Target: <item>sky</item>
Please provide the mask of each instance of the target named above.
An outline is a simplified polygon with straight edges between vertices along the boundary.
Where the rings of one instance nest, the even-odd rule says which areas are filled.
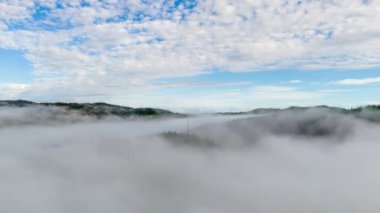
[[[135,107],[158,107],[178,111],[237,111],[263,107],[285,107],[293,105],[306,106],[323,104],[350,108],[362,105],[380,103],[380,13],[380,1],[374,0],[205,0],[94,0],[0,0],[0,99],[26,99],[34,101],[105,102]]]

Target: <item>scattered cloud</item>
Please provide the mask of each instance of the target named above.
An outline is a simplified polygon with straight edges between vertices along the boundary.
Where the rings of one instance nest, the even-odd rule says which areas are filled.
[[[24,84],[0,84],[0,99],[11,99],[16,98],[30,87],[30,85]]]
[[[248,1],[243,0],[193,1],[188,0],[178,1],[50,1],[39,0],[28,1],[5,0],[0,3],[0,48],[25,50],[27,59],[32,62],[34,80],[26,93],[36,99],[46,98],[48,94],[53,97],[76,97],[97,94],[106,94],[106,100],[138,90],[142,93],[151,87],[149,83],[156,79],[187,76],[193,76],[220,70],[231,72],[244,72],[274,70],[293,68],[300,70],[373,68],[380,66],[380,30],[378,26],[380,19],[380,1],[291,1],[273,0],[264,2],[260,0]]]
[[[289,83],[294,84],[299,84],[303,82],[300,80],[292,80],[290,81],[289,82]]]
[[[202,81],[191,81],[189,82],[172,82],[174,83],[166,82],[154,83],[153,86],[156,86],[160,88],[202,88],[221,87],[228,87],[247,86],[254,84],[250,82],[243,82],[245,81],[239,82],[222,82]]]
[[[287,101],[296,100],[310,100],[322,97],[324,95],[323,93],[303,91],[296,87],[291,87],[271,86],[257,86],[259,87],[254,87],[252,90],[252,96],[257,100],[289,100]]]
[[[380,83],[380,77],[377,77],[373,78],[369,78],[353,79],[346,79],[338,81],[337,82],[338,84],[345,85],[362,85],[374,83]]]

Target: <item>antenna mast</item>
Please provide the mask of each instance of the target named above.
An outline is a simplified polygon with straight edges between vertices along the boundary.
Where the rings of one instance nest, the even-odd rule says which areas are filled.
[[[187,135],[189,135],[189,118],[187,116]]]

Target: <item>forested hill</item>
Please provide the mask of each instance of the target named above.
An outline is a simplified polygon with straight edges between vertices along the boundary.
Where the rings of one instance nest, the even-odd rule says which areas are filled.
[[[369,121],[376,122],[380,122],[380,105],[369,105],[352,108],[347,109],[338,107],[332,107],[324,105],[318,105],[320,106],[301,107],[297,106],[293,106],[286,108],[257,108],[250,111],[242,112],[229,112],[219,113],[217,114],[228,115],[254,114],[258,115],[261,114],[286,113],[297,113],[301,112],[310,111],[329,112],[355,116],[357,118]]]
[[[167,110],[155,108],[134,108],[115,105],[104,103],[66,103],[62,102],[48,103],[38,103],[29,101],[21,100],[5,100],[0,102],[0,107],[20,108],[29,107],[50,107],[61,108],[69,112],[74,112],[82,114],[82,115],[98,117],[98,118],[110,116],[122,117],[141,116],[182,116],[181,114],[172,112]]]

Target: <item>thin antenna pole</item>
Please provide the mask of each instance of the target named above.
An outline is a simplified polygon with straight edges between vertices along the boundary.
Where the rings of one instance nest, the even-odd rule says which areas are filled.
[[[187,116],[187,135],[189,135],[189,118]]]

